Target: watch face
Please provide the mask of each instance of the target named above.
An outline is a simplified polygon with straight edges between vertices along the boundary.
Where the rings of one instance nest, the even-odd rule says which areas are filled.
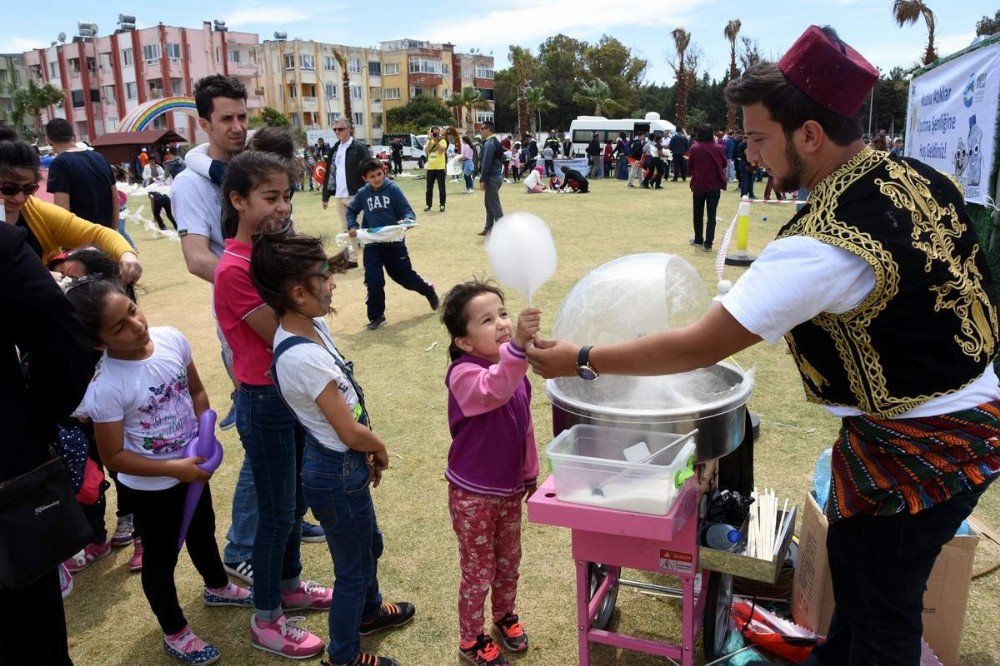
[[[584,380],[591,381],[597,378],[597,373],[593,369],[588,366],[578,366],[577,370],[577,374],[580,378]]]

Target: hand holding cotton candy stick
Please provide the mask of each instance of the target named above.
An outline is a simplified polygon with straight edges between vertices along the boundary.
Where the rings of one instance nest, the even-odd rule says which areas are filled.
[[[522,293],[531,308],[533,294],[556,272],[557,256],[551,232],[543,220],[532,214],[524,212],[515,212],[505,216],[496,222],[486,243],[486,250],[494,274],[500,282]]]

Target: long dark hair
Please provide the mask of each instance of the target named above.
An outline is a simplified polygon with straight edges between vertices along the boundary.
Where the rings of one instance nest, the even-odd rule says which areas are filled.
[[[446,327],[450,337],[448,352],[452,361],[459,359],[464,352],[455,343],[455,338],[467,335],[468,318],[466,312],[466,308],[469,302],[477,296],[486,293],[492,293],[497,295],[502,303],[506,301],[502,290],[491,281],[476,278],[472,280],[458,284],[448,291],[442,302],[440,319]]]
[[[242,197],[249,197],[251,191],[273,174],[283,173],[288,177],[289,185],[297,181],[297,173],[291,162],[275,154],[258,150],[247,150],[234,157],[228,164],[222,187],[222,229],[225,238],[231,238],[236,235],[239,225],[239,214],[231,200],[231,193],[236,192]]]
[[[250,266],[251,278],[261,297],[280,317],[295,307],[289,295],[289,290],[300,283],[315,294],[311,280],[316,274],[318,265],[329,264],[329,270],[334,273],[344,272],[347,261],[343,252],[329,259],[325,251],[323,241],[319,238],[295,232],[291,224],[287,223],[276,229],[261,231],[254,236]]]
[[[95,347],[101,345],[100,331],[102,327],[102,317],[105,305],[112,294],[119,293],[128,297],[118,281],[98,276],[87,276],[75,282],[66,293],[67,298],[74,307]]]

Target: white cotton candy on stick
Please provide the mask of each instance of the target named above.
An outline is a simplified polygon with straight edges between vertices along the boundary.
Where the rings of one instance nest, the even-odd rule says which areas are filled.
[[[549,228],[541,218],[527,212],[512,212],[496,222],[486,243],[486,250],[494,274],[500,282],[522,292],[531,307],[533,294],[555,273],[557,262],[555,245]]]

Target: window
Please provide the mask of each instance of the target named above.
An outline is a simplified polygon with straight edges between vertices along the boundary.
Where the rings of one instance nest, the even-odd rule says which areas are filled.
[[[286,70],[295,70],[295,58],[293,54],[284,54],[284,66]]]
[[[182,85],[182,79],[171,79],[171,95],[178,96],[183,94]]]
[[[50,78],[54,79],[59,77],[58,67],[56,62],[49,63],[50,74]]]
[[[382,129],[382,118],[381,114],[373,114],[372,121],[372,125],[373,129]]]
[[[386,88],[383,92],[383,98],[387,100],[396,100],[401,99],[400,90],[399,88]]]
[[[126,90],[125,91],[127,100],[135,100],[137,97],[137,87],[135,82],[126,82],[125,85]]]
[[[410,97],[412,98],[422,96],[424,93],[424,88],[421,86],[411,86],[410,91]]]
[[[155,130],[160,130],[167,129],[167,120],[166,113],[157,117],[153,119],[152,128]]]
[[[300,54],[299,58],[300,66],[301,70],[306,71],[315,71],[315,60],[314,55]]]
[[[409,73],[417,73],[442,74],[442,64],[440,61],[421,58],[409,58]]]
[[[482,123],[483,122],[492,122],[494,119],[494,115],[492,111],[481,111],[477,110],[476,117],[476,122]]]
[[[399,63],[388,63],[384,65],[383,72],[384,75],[399,75]]]
[[[368,61],[368,72],[370,76],[381,76],[381,63],[378,61]]]
[[[20,86],[22,82],[21,83],[20,75],[19,71],[15,69],[14,71],[13,69],[13,82],[15,86]]]
[[[100,103],[101,99],[99,91],[96,89],[90,89],[90,101],[93,103]]]
[[[80,62],[79,58],[68,58],[68,64],[69,70],[71,75],[80,75]]]
[[[476,88],[477,92],[485,99],[490,101],[494,100],[494,89]]]
[[[442,73],[446,74],[451,72],[450,71],[450,65],[446,64],[447,63],[442,63],[441,68]]]
[[[143,45],[142,49],[143,51],[143,59],[145,63],[150,64],[154,63],[161,58],[161,49],[160,44],[156,43],[152,44]]]
[[[451,93],[449,89],[450,88],[445,87],[442,91],[441,97],[446,100],[450,99]]]
[[[122,63],[124,67],[133,66],[133,53],[131,48],[127,48],[122,50],[121,54],[122,56]]]
[[[336,58],[333,56],[325,56],[324,62],[325,62],[324,67],[326,71],[336,71]]]
[[[475,69],[475,78],[491,79],[495,78],[494,77],[493,68],[481,65],[477,65]]]
[[[294,84],[288,84],[289,96],[290,99],[295,99],[297,96],[297,86]]]
[[[327,112],[327,125],[332,125],[336,121],[342,117],[342,114],[339,112]]]
[[[0,88],[6,88],[8,84],[8,70],[0,70]]]
[[[84,95],[82,90],[72,90],[71,93],[72,104],[74,108],[80,108],[84,106]]]
[[[220,64],[221,63],[220,52],[220,48],[216,47],[218,48],[215,48],[215,60],[216,64]]]
[[[355,127],[359,127],[364,125],[364,113],[360,112],[353,112],[353,120]]]
[[[349,62],[349,72],[357,74],[361,73],[361,60],[358,58],[351,58]]]
[[[363,98],[362,91],[362,86],[350,85],[351,93],[351,98],[354,99],[359,100]]]
[[[111,66],[111,52],[103,52],[98,55],[99,66],[103,69],[107,68]]]
[[[166,56],[174,60],[182,58],[181,51],[181,45],[174,43],[166,43]],[[239,62],[238,57],[238,51],[237,56],[236,62]]]
[[[239,49],[229,49],[229,61],[236,64],[241,64],[241,55]]]
[[[103,99],[105,103],[114,103],[116,100],[115,94],[115,90],[113,85],[104,85],[101,89]]]
[[[96,63],[95,59],[91,58],[86,58],[86,64],[88,71],[92,74],[96,74]]]

